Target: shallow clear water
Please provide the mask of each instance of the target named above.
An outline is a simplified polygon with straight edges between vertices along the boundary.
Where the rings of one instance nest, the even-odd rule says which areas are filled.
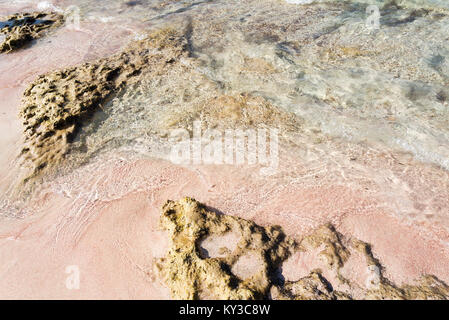
[[[137,1],[128,5],[122,1],[109,1],[100,5],[92,1],[77,2],[85,19],[109,18],[131,24],[137,19],[150,29],[169,21],[192,20],[192,54],[200,63],[196,71],[220,86],[221,93],[233,95],[244,92],[263,97],[274,104],[305,119],[307,126],[320,129],[323,133],[355,142],[367,141],[380,142],[388,147],[413,153],[417,159],[449,168],[448,126],[449,122],[448,101],[449,48],[447,40],[449,26],[447,17],[431,14],[403,23],[413,11],[388,9],[382,12],[381,29],[370,32],[365,26],[366,15],[364,2],[354,2],[350,5],[338,4],[314,6],[288,5],[278,1],[250,1],[243,3],[232,1]],[[145,83],[134,93],[114,105],[139,103],[131,118],[125,120],[136,126],[133,130],[137,136],[140,128],[154,128],[155,124],[149,125],[144,121],[155,121],[153,114],[164,97],[157,98],[155,92],[161,89]],[[255,59],[273,68],[270,74],[242,71]],[[179,87],[170,93],[174,100],[180,99],[180,91],[192,89],[185,79],[179,78],[167,84]],[[403,1],[407,6],[442,7],[447,6],[443,1]],[[177,100],[167,105],[172,112],[185,107]],[[110,121],[119,121],[115,114]],[[110,112],[121,113],[113,107]]]
[[[71,171],[75,165],[86,165],[98,157],[118,153],[133,157],[154,157],[168,159],[171,144],[167,137],[169,130],[177,128],[192,129],[193,121],[201,119],[205,127],[232,128],[245,127],[248,123],[230,122],[211,105],[217,96],[237,97],[244,95],[262,99],[281,112],[294,116],[294,121],[285,122],[259,117],[254,120],[254,126],[280,129],[282,135],[280,148],[286,157],[297,159],[306,169],[303,175],[283,168],[280,175],[288,181],[298,181],[310,185],[317,184],[316,175],[323,176],[319,183],[342,183],[361,190],[367,185],[400,213],[418,214],[424,211],[434,211],[443,216],[447,213],[447,201],[417,198],[418,190],[429,188],[424,171],[441,172],[439,191],[445,189],[449,167],[449,27],[448,4],[444,1],[400,1],[402,8],[387,6],[383,1],[321,1],[304,5],[271,0],[261,1],[87,1],[19,2],[34,7],[63,9],[75,5],[80,15],[80,28],[92,22],[102,25],[99,38],[85,54],[117,39],[108,36],[108,26],[118,26],[130,30],[130,35],[115,46],[117,50],[131,39],[167,24],[188,30],[190,58],[183,62],[185,69],[175,68],[166,77],[146,78],[110,103],[77,137],[67,164],[61,167],[61,172]],[[397,158],[412,156],[417,163],[430,164],[429,168],[418,168],[411,179],[394,168],[369,157],[372,152],[376,156],[384,153]],[[378,5],[380,12],[380,29],[372,30],[366,27],[368,3]],[[430,11],[416,12],[416,8],[425,8]]]

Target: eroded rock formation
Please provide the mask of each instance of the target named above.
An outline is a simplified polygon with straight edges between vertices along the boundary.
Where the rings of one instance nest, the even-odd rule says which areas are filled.
[[[22,154],[27,163],[31,165],[31,175],[24,180],[37,175],[44,169],[59,162],[68,151],[71,140],[85,121],[106,104],[111,97],[119,93],[128,85],[137,81],[142,73],[148,72],[155,75],[162,73],[184,54],[186,42],[183,36],[171,29],[163,29],[151,34],[143,40],[135,42],[122,52],[113,56],[90,63],[57,71],[41,76],[36,80],[25,90],[20,115],[23,119],[25,142]]]
[[[425,275],[415,284],[408,284],[398,287],[383,275],[384,268],[372,253],[370,245],[359,240],[346,237],[338,232],[332,225],[324,225],[297,242],[283,233],[281,226],[262,227],[250,221],[231,216],[215,213],[202,204],[191,198],[185,198],[177,202],[169,201],[163,206],[161,224],[170,233],[171,245],[166,256],[156,264],[158,271],[164,278],[171,291],[172,298],[177,299],[345,299],[447,299],[449,295],[449,287],[434,276]],[[294,281],[284,281],[281,272],[282,264],[294,254],[301,254],[318,249],[318,256],[322,261],[324,268],[312,270],[309,275]],[[365,260],[368,270],[374,271],[370,282],[363,286],[343,274],[342,270],[350,257],[361,253]],[[223,237],[222,247],[212,256],[202,248],[202,244],[208,237]],[[334,274],[332,282],[324,274]],[[235,246],[226,247],[234,238]]]
[[[260,299],[266,297],[273,282],[277,266],[288,257],[294,246],[293,240],[287,238],[279,227],[261,227],[252,222],[230,216],[217,214],[210,211],[203,205],[192,199],[186,198],[178,202],[169,201],[164,205],[161,223],[170,232],[172,244],[166,258],[160,262],[161,270],[166,273],[167,280],[171,290],[173,299],[197,299],[203,297],[218,299]],[[216,234],[221,235],[230,232],[234,232],[242,236],[234,251],[222,258],[202,258],[199,249],[201,240],[209,235]],[[252,275],[245,279],[241,279],[232,273],[231,269],[238,261],[242,257],[249,254],[260,263],[258,270]]]

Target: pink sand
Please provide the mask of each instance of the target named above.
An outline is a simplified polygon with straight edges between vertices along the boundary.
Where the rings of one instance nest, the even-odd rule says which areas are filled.
[[[344,187],[334,188],[328,187],[314,190],[297,188],[290,191],[271,189],[266,197],[262,192],[262,181],[248,180],[247,171],[224,167],[202,167],[195,170],[178,167],[162,161],[145,160],[127,163],[117,163],[101,170],[98,176],[103,180],[96,186],[101,195],[107,190],[117,191],[124,185],[133,185],[135,190],[116,199],[106,200],[79,197],[75,199],[53,192],[44,193],[36,204],[39,209],[34,215],[19,221],[3,220],[0,229],[0,252],[3,263],[0,272],[0,298],[125,298],[162,299],[169,298],[167,289],[152,275],[154,258],[163,257],[167,244],[166,234],[158,229],[159,209],[166,199],[177,199],[189,195],[228,214],[254,220],[261,225],[281,224],[290,236],[300,237],[319,225],[329,221],[336,223],[338,229],[345,234],[372,243],[374,255],[386,266],[389,278],[397,283],[410,282],[425,273],[434,274],[445,282],[449,281],[449,248],[443,242],[449,240],[449,233],[423,225],[414,225],[394,217],[390,213],[369,209],[376,199],[363,199]],[[81,272],[80,290],[68,290],[65,286],[65,268],[70,265],[78,265]],[[303,274],[314,268],[316,264],[313,258],[298,258],[296,273]],[[363,278],[366,267],[362,261],[355,261],[350,267]],[[136,186],[136,180],[142,184]]]

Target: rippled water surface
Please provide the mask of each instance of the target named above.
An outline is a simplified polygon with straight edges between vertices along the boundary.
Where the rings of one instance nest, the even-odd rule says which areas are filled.
[[[449,154],[449,6],[446,1],[398,1],[396,6],[383,1],[183,1],[101,1],[76,1],[34,2],[18,1],[13,4],[26,8],[69,9],[80,14],[80,29],[96,24],[97,39],[82,53],[82,58],[91,60],[107,51],[118,51],[134,38],[142,37],[146,32],[168,25],[187,30],[190,56],[184,63],[187,69],[173,69],[167,77],[146,78],[115,99],[84,128],[76,139],[66,169],[88,163],[108,154],[123,154],[127,157],[147,157],[168,158],[170,144],[167,138],[168,130],[176,128],[191,129],[193,121],[202,119],[204,127],[274,127],[282,131],[281,149],[285,157],[297,159],[306,169],[303,175],[282,165],[279,176],[306,184],[317,184],[315,176],[321,176],[320,184],[332,182],[352,185],[362,189],[369,185],[399,212],[408,213],[438,212],[441,218],[448,213],[447,194],[441,194],[448,184]],[[248,96],[292,117],[289,121],[268,119],[253,114],[251,122],[228,122],[214,102],[217,97],[237,97]],[[373,30],[367,27],[367,5],[377,4],[380,14],[380,28]],[[406,161],[414,161],[407,170],[415,171],[411,177],[385,160],[377,160],[383,156]],[[120,37],[107,31],[111,27],[123,29],[127,36]],[[428,182],[428,175],[433,176],[440,173],[438,188]],[[418,190],[437,188],[438,194],[420,195]],[[6,3],[2,2],[6,14],[12,10]],[[36,50],[43,45],[43,41],[36,43]]]
[[[287,5],[281,1],[109,1],[100,4],[94,1],[76,1],[85,19],[99,19],[107,23],[142,24],[142,28],[153,28],[171,21],[191,21],[190,37],[192,54],[199,62],[196,72],[219,86],[222,93],[231,95],[247,93],[263,97],[277,106],[304,119],[307,126],[319,128],[323,133],[355,142],[367,141],[380,142],[388,147],[413,153],[417,159],[449,169],[448,128],[448,25],[444,1],[402,1],[403,8],[390,7],[382,8],[381,1],[366,1],[343,3],[338,1],[308,6],[292,4]],[[121,113],[119,108],[127,104],[137,109],[131,113],[134,126],[147,129],[156,126],[145,123],[161,115],[160,100],[168,100],[157,91],[163,91],[148,79],[137,91],[114,104],[110,111]],[[182,90],[196,91],[194,85],[180,75],[173,75],[172,79],[166,81],[168,86],[177,85],[167,106],[173,114],[186,106],[180,102]],[[381,11],[380,29],[371,32],[364,26],[367,18],[365,3],[377,3]],[[439,8],[439,10],[417,13],[413,8]],[[134,135],[142,134],[133,126]],[[119,121],[115,115],[110,121]]]

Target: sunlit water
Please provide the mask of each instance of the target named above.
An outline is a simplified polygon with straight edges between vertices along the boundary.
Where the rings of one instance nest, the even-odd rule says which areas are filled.
[[[206,126],[220,126],[220,121],[203,106],[219,95],[236,96],[244,94],[262,98],[275,107],[296,117],[295,123],[257,123],[261,127],[281,129],[282,137],[280,141],[283,159],[296,159],[303,167],[304,172],[296,172],[286,163],[281,163],[276,179],[285,186],[293,181],[305,185],[345,184],[380,197],[388,207],[398,213],[417,216],[431,214],[437,221],[449,226],[448,201],[447,197],[449,161],[449,6],[445,0],[399,1],[403,8],[387,6],[381,1],[315,1],[260,1],[81,1],[31,2],[20,1],[32,7],[79,8],[80,25],[95,22],[105,26],[101,34],[104,41],[117,41],[108,38],[107,25],[118,25],[131,30],[129,37],[117,46],[163,25],[188,26],[191,58],[183,62],[190,68],[186,73],[175,70],[167,77],[144,79],[120,97],[115,99],[86,126],[77,138],[67,164],[61,166],[61,172],[73,175],[74,186],[68,186],[66,182],[48,182],[55,190],[88,202],[96,198],[113,199],[122,196],[134,188],[142,188],[143,182],[116,190],[99,192],[95,180],[77,181],[73,166],[84,166],[79,170],[92,171],[111,162],[153,157],[168,159],[171,145],[167,137],[169,130],[177,128],[191,128],[193,121],[201,119]],[[377,4],[380,10],[380,29],[372,30],[366,26],[368,16],[366,9],[369,4]],[[389,161],[405,162],[407,170],[400,169]],[[104,45],[98,41],[90,49]],[[430,11],[413,11],[422,8]],[[224,121],[220,128],[227,128]]]

